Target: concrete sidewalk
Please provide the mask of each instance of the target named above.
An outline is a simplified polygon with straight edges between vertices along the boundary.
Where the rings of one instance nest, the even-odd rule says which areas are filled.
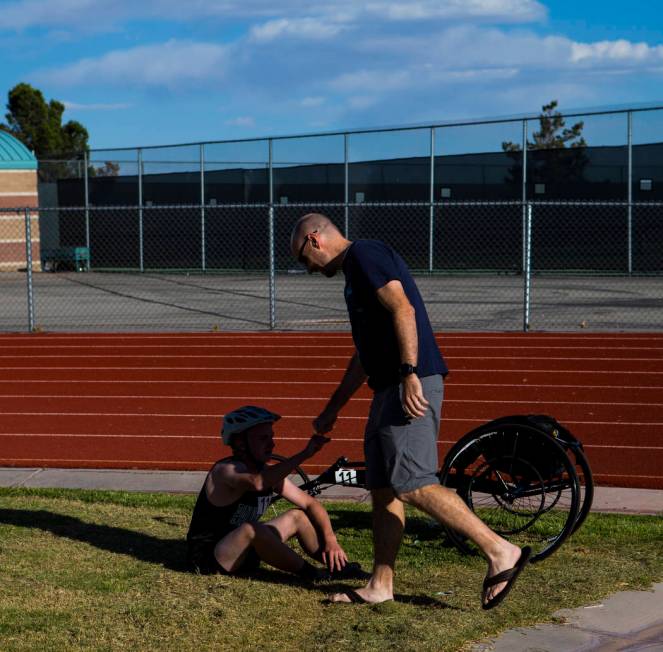
[[[162,471],[99,469],[14,468],[0,468],[0,487],[69,488],[180,493],[197,493],[201,488],[206,472],[202,471]],[[629,489],[606,487],[596,487],[592,511],[636,514],[663,515],[663,490]],[[368,500],[367,492],[362,489],[334,486],[324,491],[321,497],[326,499]]]
[[[473,652],[586,652],[590,651],[623,652],[663,652],[663,583],[658,583],[649,591],[631,591],[617,593],[602,602],[571,610],[559,610],[555,615],[565,623],[509,630],[497,639],[478,643],[472,648]],[[201,489],[206,472],[30,468],[0,468],[0,487],[69,488],[181,493],[196,493]],[[654,490],[596,487],[593,511],[633,514],[663,515],[663,491]],[[323,499],[368,500],[367,491],[352,488],[332,487],[321,494]]]

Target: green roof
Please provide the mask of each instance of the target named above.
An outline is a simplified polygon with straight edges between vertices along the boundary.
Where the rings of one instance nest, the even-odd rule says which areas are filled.
[[[5,131],[0,130],[0,170],[7,169],[37,170],[37,161],[33,153],[18,140]]]

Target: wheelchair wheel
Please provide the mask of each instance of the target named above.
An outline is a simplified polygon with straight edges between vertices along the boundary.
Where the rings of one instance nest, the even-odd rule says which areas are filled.
[[[579,514],[580,487],[576,470],[565,450],[554,438],[532,425],[501,420],[485,424],[465,435],[452,448],[446,458],[440,474],[441,484],[455,491],[488,527],[519,546],[530,545],[534,551],[530,561],[540,561],[553,553],[572,532]],[[454,530],[447,528],[448,536],[455,545],[466,552],[477,552],[475,545]]]
[[[593,477],[589,463],[585,455],[581,445],[578,441],[578,445],[567,449],[575,466],[576,473],[578,476],[580,488],[580,505],[574,527],[572,533],[576,532],[584,522],[590,512],[593,501],[594,493]]]

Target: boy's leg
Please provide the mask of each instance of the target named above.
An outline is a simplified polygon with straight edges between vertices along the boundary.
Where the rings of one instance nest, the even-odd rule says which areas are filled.
[[[266,523],[275,529],[284,543],[295,537],[307,555],[318,561],[322,561],[322,545],[318,533],[305,512],[300,509],[289,509],[289,510]]]
[[[223,569],[230,573],[235,572],[241,568],[250,548],[254,549],[260,559],[271,566],[287,572],[298,573],[307,562],[282,541],[278,532],[267,524],[259,523],[245,523],[234,530],[221,540],[216,546],[214,552],[217,561]]]

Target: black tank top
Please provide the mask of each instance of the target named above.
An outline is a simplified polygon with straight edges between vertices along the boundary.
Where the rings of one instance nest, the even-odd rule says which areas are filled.
[[[257,522],[271,504],[274,493],[272,487],[261,491],[247,491],[234,502],[223,506],[215,506],[209,501],[206,491],[207,476],[196,502],[187,536],[189,548],[207,544],[213,546],[230,532],[246,522],[252,523]]]

